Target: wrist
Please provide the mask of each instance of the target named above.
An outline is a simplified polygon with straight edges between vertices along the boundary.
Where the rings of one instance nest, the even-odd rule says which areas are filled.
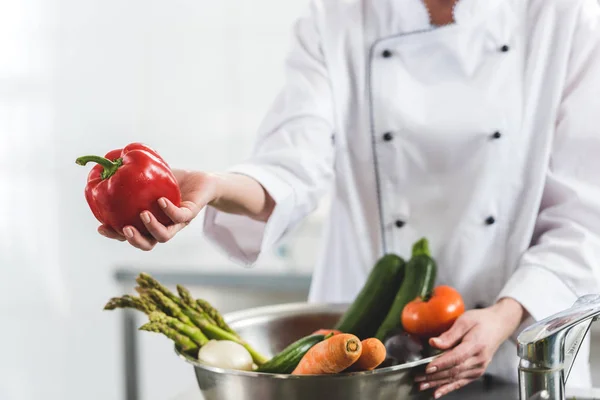
[[[224,174],[220,173],[207,173],[207,176],[211,183],[211,187],[213,188],[212,199],[208,204],[214,206],[218,208],[218,204],[223,201],[226,191],[226,187],[225,189],[226,182]]]
[[[263,186],[253,178],[242,174],[234,173],[211,173],[210,176],[214,192],[213,199],[208,204],[224,212],[233,214],[244,215],[256,220],[266,222],[272,213],[275,204],[273,199],[267,193]]]
[[[492,306],[493,310],[497,313],[502,320],[507,322],[508,325],[514,328],[513,331],[526,319],[527,315],[525,308],[516,300],[509,297],[505,297],[500,299]]]

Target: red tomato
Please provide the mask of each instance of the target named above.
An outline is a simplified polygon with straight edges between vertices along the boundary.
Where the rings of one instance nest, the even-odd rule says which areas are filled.
[[[459,292],[453,288],[448,286],[439,286],[434,289],[430,299],[426,299],[418,298],[406,305],[402,313],[401,320],[404,330],[409,333],[424,338],[435,337],[447,331],[459,317],[464,313],[465,309],[463,300]]]

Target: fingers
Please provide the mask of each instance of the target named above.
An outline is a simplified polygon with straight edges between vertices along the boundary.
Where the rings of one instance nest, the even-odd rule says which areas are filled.
[[[426,372],[429,375],[460,366],[472,357],[480,353],[483,349],[483,345],[473,341],[466,340],[455,348],[432,361],[427,367]]]
[[[105,225],[100,225],[97,230],[100,234],[110,239],[114,239],[118,240],[122,242],[126,240],[126,238],[111,228]]]
[[[461,378],[476,378],[482,375],[485,371],[485,361],[482,356],[474,356],[469,358],[464,362],[451,368],[433,374],[421,375],[416,377],[414,381],[419,382],[430,383],[424,388],[434,387],[449,381],[454,381]]]
[[[449,330],[444,333],[438,337],[430,339],[430,345],[440,349],[445,350],[454,347],[475,324],[475,322],[463,317],[459,317]]]
[[[148,230],[152,237],[150,238],[141,235],[137,229],[132,226],[128,226],[123,229],[123,234],[119,233],[107,226],[103,225],[98,228],[98,232],[105,237],[122,241],[127,241],[133,246],[144,251],[148,251],[154,248],[157,243],[165,243],[171,239],[198,214],[198,208],[194,203],[188,202],[183,202],[180,207],[175,206],[172,202],[165,198],[159,198],[158,203],[165,213],[174,223],[174,224],[167,227],[160,223],[151,212],[145,211],[140,214],[140,218]]]
[[[149,251],[153,249],[156,244],[156,240],[143,236],[139,232],[135,227],[131,226],[126,226],[123,231],[127,240],[132,246],[144,251]]]
[[[169,199],[165,198],[161,198],[157,201],[159,205],[163,211],[175,224],[182,223],[187,223],[193,219],[198,213],[198,206],[194,203],[186,201],[181,203],[181,207],[175,206]]]
[[[145,211],[139,215],[142,221],[149,232],[158,243],[165,243],[174,237],[177,232],[183,228],[184,224],[177,224],[166,227],[157,220],[151,212]]]
[[[472,379],[460,379],[450,383],[445,384],[435,391],[434,398],[438,399],[444,396],[465,386],[473,381]]]
[[[477,369],[473,370],[467,371],[460,374],[454,378],[449,378],[428,382],[424,382],[420,384],[419,389],[421,391],[438,388],[463,380],[471,381],[480,378],[485,373],[484,370]]]

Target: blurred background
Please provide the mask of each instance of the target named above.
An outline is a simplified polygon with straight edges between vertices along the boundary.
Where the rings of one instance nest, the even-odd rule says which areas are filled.
[[[96,233],[97,224],[82,194],[90,167],[77,166],[74,159],[85,154],[101,154],[134,141],[144,142],[158,150],[172,166],[217,171],[243,159],[251,150],[259,123],[283,82],[283,64],[294,19],[304,10],[307,0],[192,0],[0,0],[0,227],[0,400],[166,400],[195,385],[193,370],[176,358],[169,341],[160,336],[135,331],[143,320],[127,319],[123,311],[103,312],[103,307],[108,298],[132,291],[133,277],[140,271],[150,272],[171,285],[181,283],[213,302],[224,312],[255,305],[305,300],[326,203],[275,250],[264,256],[252,271],[234,264],[208,243],[201,233],[201,218],[169,243],[147,254],[122,243],[110,241]]]

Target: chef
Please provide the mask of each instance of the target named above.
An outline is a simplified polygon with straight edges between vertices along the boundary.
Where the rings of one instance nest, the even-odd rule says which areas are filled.
[[[427,366],[426,373],[416,378],[421,389],[435,388],[436,398],[458,389],[486,373],[513,382],[517,380],[516,336],[522,327],[571,306],[579,296],[599,291],[597,278],[600,253],[600,9],[597,0],[313,0],[306,14],[294,24],[292,48],[285,64],[287,80],[260,128],[260,136],[251,157],[221,174],[176,170],[185,201],[179,209],[163,198],[157,201],[176,224],[166,229],[148,211],[140,214],[154,238],[144,238],[132,227],[126,227],[120,235],[102,226],[99,232],[145,250],[168,241],[205,208],[204,227],[207,236],[237,262],[251,264],[315,209],[322,196],[331,190],[332,203],[310,293],[310,302],[352,302],[377,259],[387,252],[409,258],[411,244],[426,236],[439,265],[438,282],[459,289],[469,310],[448,331],[432,342],[447,353]],[[567,386],[590,387],[589,342],[584,342]]]

